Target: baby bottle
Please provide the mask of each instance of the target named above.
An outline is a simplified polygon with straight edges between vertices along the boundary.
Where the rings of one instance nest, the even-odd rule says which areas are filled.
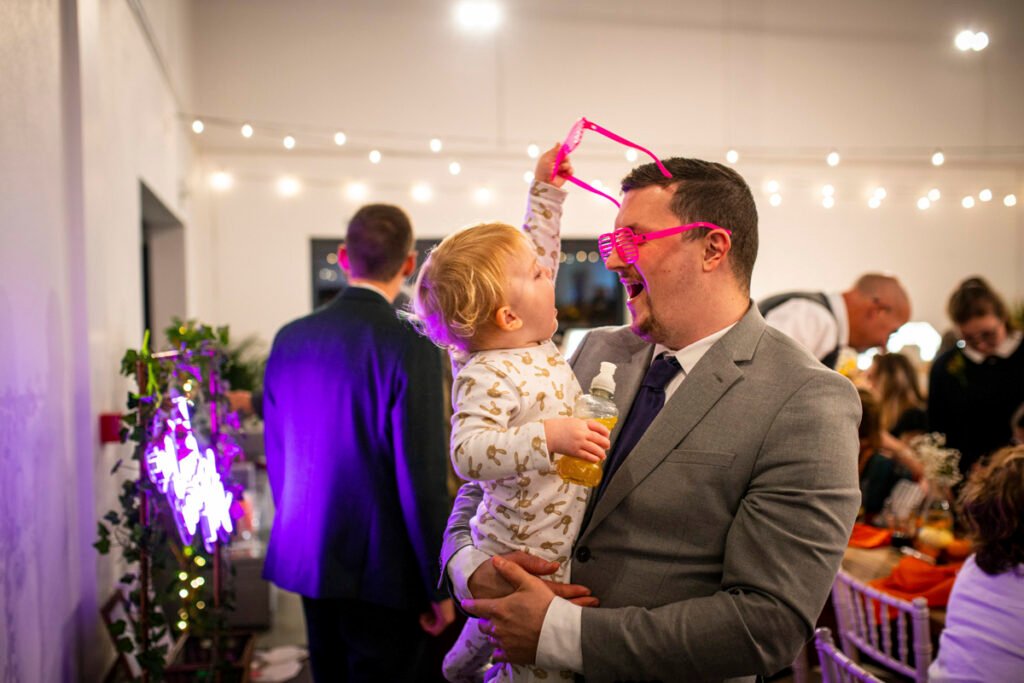
[[[618,410],[613,400],[615,388],[614,374],[616,369],[615,363],[602,362],[600,372],[592,380],[589,393],[581,396],[575,403],[574,417],[589,420],[596,420],[608,428],[609,432],[613,429],[618,419]],[[598,463],[562,455],[557,461],[556,470],[563,480],[588,487],[595,487],[601,482],[603,461]]]

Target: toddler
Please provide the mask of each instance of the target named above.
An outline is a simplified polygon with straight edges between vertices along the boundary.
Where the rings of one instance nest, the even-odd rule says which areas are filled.
[[[572,417],[575,402],[582,392],[577,379],[551,339],[557,327],[553,277],[558,265],[560,204],[549,199],[565,181],[552,171],[558,145],[539,158],[523,231],[501,223],[478,224],[447,237],[428,255],[417,281],[414,308],[429,337],[451,351],[453,366],[451,458],[460,477],[480,482],[484,496],[470,524],[475,547],[491,556],[518,550],[561,564],[551,580],[567,582],[571,549],[583,517],[590,489],[563,481],[555,471],[555,454],[597,462],[604,458],[609,432],[602,424]],[[448,681],[480,681],[493,649],[474,618],[469,620],[443,664]],[[502,664],[486,672],[488,681],[553,680],[552,674],[532,666]],[[567,159],[559,171],[571,173]],[[561,672],[561,677],[571,679],[571,672]]]

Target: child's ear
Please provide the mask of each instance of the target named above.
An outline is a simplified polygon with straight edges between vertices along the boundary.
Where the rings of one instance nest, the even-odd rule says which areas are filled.
[[[341,270],[348,274],[350,271],[349,258],[348,260],[347,250],[345,246],[341,245],[338,250],[338,264]]]
[[[517,330],[522,327],[523,322],[508,305],[500,307],[495,313],[494,318],[495,324],[500,330],[509,332]]]

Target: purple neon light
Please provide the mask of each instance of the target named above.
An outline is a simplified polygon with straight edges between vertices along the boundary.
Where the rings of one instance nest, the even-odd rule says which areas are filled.
[[[207,550],[212,552],[218,540],[227,540],[233,529],[231,510],[234,497],[232,493],[225,490],[223,481],[216,467],[216,454],[212,448],[200,449],[189,418],[188,399],[184,397],[173,398],[171,415],[164,421],[163,437],[150,443],[145,456],[147,474],[160,491],[165,494],[172,510],[182,542],[189,545],[198,531]]]

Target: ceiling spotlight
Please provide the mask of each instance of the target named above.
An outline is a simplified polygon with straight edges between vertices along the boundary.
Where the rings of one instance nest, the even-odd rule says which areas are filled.
[[[975,207],[975,200],[973,196],[968,195],[963,198],[961,203],[964,209],[969,209]]]
[[[765,185],[766,192],[771,193],[776,193],[780,190],[780,185],[778,181],[774,180],[769,180]]]
[[[250,138],[253,136],[254,130],[250,124],[246,123],[241,126],[241,135],[245,138]]]
[[[205,127],[203,121],[199,119],[196,119],[192,122],[191,127],[194,133],[200,134],[204,131]]]
[[[887,193],[884,187],[877,187],[873,192],[873,198],[877,198],[879,201],[886,198]]]
[[[943,152],[940,150],[936,150],[933,154],[931,158],[931,163],[935,166],[940,166],[944,164],[945,158]]]
[[[483,187],[475,189],[474,193],[474,200],[480,204],[488,204],[492,200],[493,194],[489,188]]]
[[[540,153],[539,148],[536,144],[530,144],[527,148],[527,153],[530,158],[534,159],[538,158]]]
[[[777,193],[774,193],[770,196],[769,201],[770,205],[774,207],[778,207],[782,203],[782,199],[781,195]]]
[[[971,49],[974,43],[975,35],[973,31],[967,30],[963,30],[957,34],[954,40],[955,46],[961,51],[967,51]]]
[[[989,38],[986,32],[978,32],[973,35],[970,48],[975,51],[980,51],[986,48],[989,43]]]
[[[454,176],[458,175],[461,171],[461,165],[457,162],[454,161],[449,164],[449,173]]]
[[[437,138],[432,138],[429,143],[429,147],[432,152],[437,153],[442,150],[442,141]]]
[[[868,206],[873,209],[879,208],[881,204],[881,199],[877,195],[871,197],[868,201]]]
[[[840,162],[840,156],[837,151],[833,150],[827,155],[826,160],[827,164],[832,167],[837,166]]]
[[[733,164],[737,163],[739,159],[739,155],[738,151],[734,149],[731,149],[726,152],[726,159],[728,163]]]
[[[1017,197],[1013,194],[1009,194],[1004,197],[1003,203],[1007,207],[1014,207],[1017,203]]]
[[[833,208],[835,204],[835,198],[832,196],[825,196],[822,200],[822,204],[824,208],[829,209]]]
[[[343,146],[347,141],[347,135],[343,132],[339,131],[334,134],[334,143],[338,146]]]
[[[433,190],[427,183],[418,183],[412,186],[411,195],[414,200],[420,202],[425,202],[430,201],[433,197]]]
[[[992,200],[993,194],[991,190],[986,188],[981,190],[978,195],[979,200],[983,202],[987,202]]]
[[[290,150],[294,148],[296,144],[295,138],[290,135],[284,137],[283,141],[283,145],[286,149]]]
[[[370,162],[374,164],[379,164],[382,159],[382,155],[380,151],[375,149],[370,152],[368,156]]]
[[[218,191],[225,191],[231,188],[233,184],[233,177],[228,173],[223,171],[219,171],[212,174],[210,178],[210,183],[212,188]]]
[[[922,197],[917,200],[917,208],[921,210],[927,210],[931,205],[931,201],[926,197]]]
[[[825,197],[830,197],[834,196],[835,192],[834,186],[830,184],[827,184],[821,187],[821,194]]]
[[[638,152],[633,149],[627,149],[625,153],[625,157],[628,162],[633,163],[637,161],[638,157]]]
[[[940,190],[936,188],[932,188],[927,194],[930,201],[935,202],[941,198],[941,194]]]
[[[455,11],[457,22],[465,29],[470,31],[485,32],[492,31],[500,24],[502,17],[501,7],[495,2],[488,0],[464,0],[456,6]]]
[[[299,191],[301,186],[299,182],[295,177],[286,176],[279,179],[277,183],[277,190],[282,196],[289,197],[296,195]]]
[[[361,182],[350,182],[345,189],[345,195],[348,200],[355,202],[360,202],[365,201],[369,194],[369,189],[367,185]]]

